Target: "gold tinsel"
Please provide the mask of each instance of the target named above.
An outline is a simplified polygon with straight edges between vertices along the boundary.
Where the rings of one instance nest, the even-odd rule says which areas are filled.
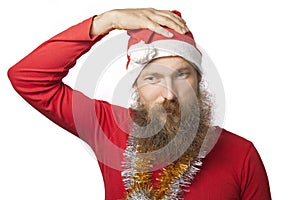
[[[157,180],[157,184],[153,185],[152,180],[152,172],[137,172],[132,178],[134,183],[131,189],[127,191],[127,195],[126,195],[125,199],[130,199],[130,197],[137,193],[141,191],[152,199],[155,200],[162,200],[165,196],[171,192],[170,187],[174,180],[178,179],[183,176],[183,175],[187,170],[190,166],[193,159],[194,158],[187,156],[181,158],[177,161],[168,165],[167,167],[163,168],[159,174]],[[140,169],[146,167],[146,163],[140,160],[136,162],[136,167]]]

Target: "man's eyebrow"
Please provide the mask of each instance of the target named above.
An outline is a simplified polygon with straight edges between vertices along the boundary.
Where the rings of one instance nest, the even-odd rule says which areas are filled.
[[[146,72],[145,75],[152,75],[156,76],[160,74],[159,72],[153,71],[148,71],[150,72]]]
[[[145,72],[142,74],[141,73],[141,77],[150,76],[158,76],[161,74],[155,71],[147,71]]]
[[[190,70],[190,67],[181,67],[183,68],[179,68],[178,71]]]
[[[183,66],[177,69],[177,71],[190,71],[192,68],[192,66],[188,65],[184,66]]]
[[[194,68],[193,66],[188,64],[183,64],[185,65],[180,66],[176,69],[170,69],[174,72],[190,71]],[[144,71],[142,75],[141,73],[142,76],[149,75],[159,75],[160,73],[161,72],[157,71],[157,69],[145,68],[147,69],[142,70]]]

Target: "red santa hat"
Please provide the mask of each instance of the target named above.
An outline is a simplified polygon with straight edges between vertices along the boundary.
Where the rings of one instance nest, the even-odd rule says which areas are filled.
[[[193,34],[190,31],[185,34],[181,34],[167,27],[163,27],[173,34],[173,37],[169,38],[163,36],[148,29],[142,29],[126,31],[129,36],[127,55],[128,59],[127,66],[127,71],[135,71],[136,78],[141,71],[151,60],[162,57],[173,56],[179,56],[192,63],[198,72],[201,73],[201,64],[202,54],[198,49],[194,40]],[[180,16],[181,16],[180,12],[176,11],[172,11],[175,13]]]

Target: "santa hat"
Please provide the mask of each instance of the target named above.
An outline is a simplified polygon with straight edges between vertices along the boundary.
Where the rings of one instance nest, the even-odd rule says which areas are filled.
[[[190,31],[185,34],[181,34],[167,27],[163,27],[173,34],[173,37],[169,38],[163,36],[148,29],[142,29],[126,31],[129,36],[127,55],[128,59],[127,66],[127,70],[135,74],[136,78],[142,70],[151,60],[162,57],[173,56],[179,56],[183,58],[193,64],[197,71],[201,74],[201,64],[202,54],[198,49],[194,40],[193,34]],[[180,12],[176,11],[171,11],[176,14],[181,17]]]

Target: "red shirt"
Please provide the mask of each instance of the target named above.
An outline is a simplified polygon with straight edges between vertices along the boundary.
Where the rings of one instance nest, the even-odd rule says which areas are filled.
[[[14,88],[27,102],[52,121],[88,143],[96,154],[103,177],[105,188],[105,195],[107,200],[123,199],[125,193],[120,170],[109,166],[118,166],[123,157],[123,151],[126,147],[128,127],[128,109],[112,105],[107,102],[89,98],[82,93],[69,87],[61,81],[75,64],[77,59],[86,52],[105,35],[89,36],[92,17],[57,35],[42,44],[31,53],[9,69],[8,74]],[[190,186],[189,191],[184,194],[184,199],[219,200],[232,200],[236,199],[247,200],[271,200],[270,190],[267,175],[260,156],[252,143],[241,137],[222,129],[219,140],[212,150],[203,161],[203,165]]]

